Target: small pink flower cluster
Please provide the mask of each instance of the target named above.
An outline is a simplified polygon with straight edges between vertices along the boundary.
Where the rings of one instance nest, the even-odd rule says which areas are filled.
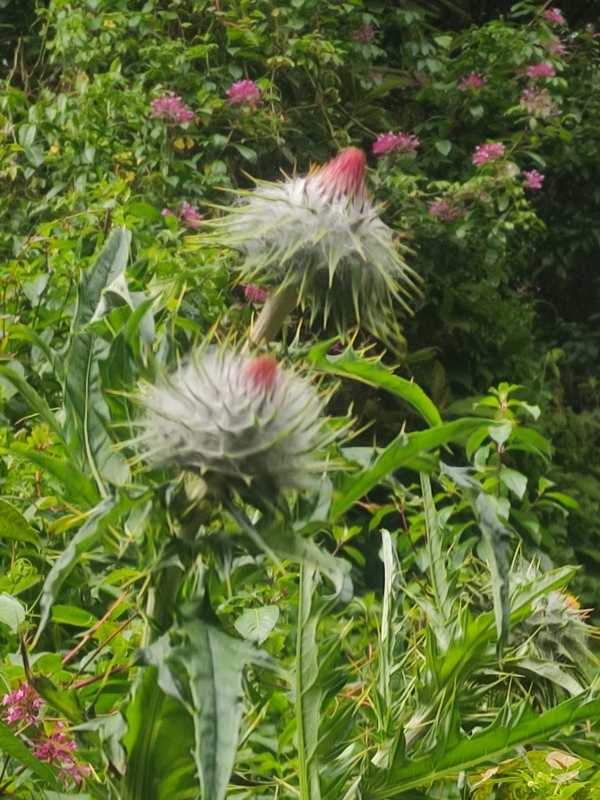
[[[548,42],[544,45],[547,52],[556,57],[560,58],[566,55],[567,49],[563,42],[559,38],[554,38]]]
[[[372,151],[376,156],[380,157],[394,152],[409,153],[415,153],[421,142],[418,137],[404,132],[394,133],[390,132],[385,134],[380,135],[373,144]]]
[[[40,760],[56,766],[63,781],[67,784],[69,777],[78,785],[91,773],[91,769],[88,765],[78,762],[74,754],[77,748],[75,741],[65,733],[62,722],[56,722],[52,734],[48,736],[38,728],[34,728],[35,739],[32,732],[28,731],[24,740],[31,748],[34,756]],[[16,689],[4,695],[2,699],[2,705],[6,709],[4,719],[8,725],[21,724],[29,728],[40,723],[40,710],[44,704],[43,700],[29,683],[23,683]]]
[[[33,688],[28,683],[24,683],[16,689],[2,697],[2,705],[6,707],[5,718],[7,723],[10,724],[21,722],[27,725],[31,725],[38,721],[39,717],[39,711],[43,704],[43,700]]]
[[[556,113],[558,109],[547,89],[529,88],[525,88],[518,104],[532,116],[544,119],[549,117]]]
[[[168,208],[163,208],[160,214],[164,217],[172,216],[177,217],[189,228],[196,229],[201,225],[203,218],[196,208],[186,201],[182,201],[179,205],[176,212]]]
[[[89,765],[78,762],[73,754],[77,747],[76,742],[64,732],[64,727],[61,722],[57,722],[53,732],[47,737],[36,742],[33,748],[33,755],[40,760],[55,765],[59,770],[59,774],[66,785],[69,777],[79,786],[83,779],[91,774],[91,769]]]
[[[359,28],[355,31],[352,37],[354,41],[362,43],[369,43],[373,41],[377,33],[376,27],[372,24],[366,23]]]
[[[471,90],[479,90],[485,85],[486,79],[476,72],[472,72],[462,78],[458,85],[458,89],[463,92]]]
[[[543,16],[550,24],[555,25],[565,25],[566,21],[560,9],[556,7],[547,9],[543,12]]]
[[[476,166],[480,166],[489,162],[494,161],[503,156],[505,151],[504,145],[501,143],[490,143],[477,146],[472,157],[472,163]]]
[[[261,287],[251,284],[244,286],[244,296],[249,302],[259,304],[264,303],[268,297],[268,291]]]
[[[524,183],[525,188],[534,191],[538,191],[542,189],[545,178],[545,176],[535,169],[530,171],[523,171],[523,175],[525,180]]]
[[[452,205],[446,200],[441,199],[431,202],[428,209],[430,215],[445,222],[452,222],[460,218],[463,214],[462,210]]]
[[[227,92],[228,101],[232,105],[248,105],[254,108],[259,105],[261,98],[261,91],[257,84],[252,80],[242,80],[232,83]]]
[[[552,78],[556,76],[556,71],[552,64],[546,63],[538,63],[540,64],[533,65],[527,68],[526,73],[528,77],[532,79],[547,78]]]
[[[195,115],[187,105],[183,101],[181,97],[171,92],[167,93],[156,99],[151,102],[151,116],[154,118],[163,118],[174,122],[177,124],[182,124],[194,121]]]

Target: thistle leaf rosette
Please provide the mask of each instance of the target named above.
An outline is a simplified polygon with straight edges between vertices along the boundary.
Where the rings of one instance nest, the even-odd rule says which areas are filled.
[[[234,350],[211,346],[198,350],[172,374],[151,385],[142,386],[139,399],[145,411],[138,424],[141,430],[136,440],[145,461],[152,466],[176,467],[200,473],[215,484],[220,482],[218,477],[231,479],[238,487],[259,485],[263,488],[279,490],[286,488],[302,490],[315,488],[328,464],[323,453],[337,434],[331,430],[322,414],[327,399],[310,381],[279,365],[275,358],[268,356],[253,357]]]
[[[410,312],[409,300],[418,293],[418,277],[406,263],[390,229],[380,218],[366,191],[366,157],[361,149],[348,148],[328,163],[311,171],[305,177],[293,177],[277,182],[257,181],[255,190],[240,193],[239,202],[225,209],[224,215],[206,223],[213,232],[194,239],[197,243],[222,245],[241,252],[244,257],[239,267],[242,282],[282,288],[290,286],[296,290],[301,307],[310,309],[311,321],[321,314],[325,325],[331,317],[340,331],[345,331],[354,323],[361,322],[376,335],[388,338],[390,328],[395,327],[395,303]]]

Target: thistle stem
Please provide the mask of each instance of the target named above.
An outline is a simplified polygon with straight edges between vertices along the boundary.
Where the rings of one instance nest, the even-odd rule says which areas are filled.
[[[288,286],[281,289],[268,298],[259,316],[253,326],[250,336],[250,343],[256,345],[263,341],[268,343],[277,335],[286,319],[298,302],[297,289]]]

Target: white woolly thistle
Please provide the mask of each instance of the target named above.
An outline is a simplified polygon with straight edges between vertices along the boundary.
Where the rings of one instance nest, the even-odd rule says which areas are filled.
[[[326,323],[331,315],[340,330],[346,330],[353,322],[362,320],[375,334],[383,335],[394,318],[394,303],[398,302],[409,311],[407,299],[418,292],[416,275],[405,263],[393,239],[393,232],[379,217],[377,208],[369,201],[365,186],[366,158],[361,149],[348,148],[327,164],[303,177],[295,177],[279,182],[257,181],[255,191],[241,193],[240,202],[227,209],[225,215],[205,224],[214,232],[198,239],[225,245],[245,254],[241,266],[242,280],[280,287],[291,286],[297,289],[301,306],[310,308],[312,320],[321,312]]]
[[[154,385],[146,385],[141,389],[140,400],[145,410],[139,424],[141,431],[137,441],[147,462],[155,466],[176,466],[210,476],[219,475],[241,480],[248,485],[255,481],[280,489],[285,487],[300,489],[313,488],[327,465],[320,455],[332,438],[321,412],[326,401],[308,380],[280,367],[273,357],[244,355],[234,350],[211,347],[199,350],[173,374]]]

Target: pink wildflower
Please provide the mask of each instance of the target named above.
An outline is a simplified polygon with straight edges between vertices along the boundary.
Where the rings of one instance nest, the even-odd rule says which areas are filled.
[[[187,227],[194,229],[198,228],[202,224],[203,217],[196,208],[186,201],[180,203],[177,211],[177,215]]]
[[[408,153],[414,153],[420,145],[420,140],[414,135],[402,132],[398,133],[391,132],[380,135],[372,145],[372,152],[379,157],[395,152]]]
[[[356,30],[352,36],[353,40],[362,43],[370,43],[375,37],[377,33],[376,27],[372,24],[366,23]]]
[[[540,118],[548,118],[557,112],[557,107],[547,89],[525,88],[518,104],[532,116]]]
[[[162,118],[181,124],[192,122],[195,118],[195,114],[191,110],[183,101],[181,97],[176,95],[172,91],[167,93],[156,99],[151,102],[151,116],[155,118]]]
[[[15,690],[5,695],[2,699],[2,705],[7,707],[5,718],[8,724],[20,722],[30,725],[38,721],[39,717],[39,710],[43,704],[43,701],[34,688],[27,683],[23,683]]]
[[[554,38],[545,44],[545,48],[547,52],[556,57],[560,58],[566,55],[567,49],[563,42],[559,38]]]
[[[565,25],[566,21],[560,9],[555,7],[547,9],[543,12],[543,16],[550,24],[555,25]]]
[[[365,185],[366,173],[366,157],[363,151],[358,148],[351,147],[345,149],[337,156],[318,169],[308,180],[318,183],[327,194],[332,198],[340,197],[361,198],[365,195],[366,189]]]
[[[476,72],[472,72],[462,78],[458,85],[458,89],[463,92],[470,90],[479,90],[485,85],[486,79]]]
[[[58,768],[61,778],[66,782],[68,777],[72,778],[78,786],[91,772],[91,768],[87,765],[77,762],[73,752],[77,749],[76,742],[65,733],[63,724],[58,722],[50,735],[34,744],[33,749],[33,755],[41,761],[53,764]]]
[[[244,286],[244,295],[246,299],[250,302],[259,304],[263,303],[267,300],[268,296],[268,291],[265,289],[255,285],[249,284]]]
[[[502,157],[505,151],[504,145],[500,143],[490,143],[477,146],[472,157],[472,163],[477,166],[479,166]]]
[[[242,105],[247,104],[254,108],[260,103],[261,97],[261,92],[256,83],[252,80],[243,80],[232,83],[227,92],[228,101],[232,105]]]
[[[451,222],[456,220],[462,216],[461,210],[452,205],[446,200],[441,199],[430,203],[428,211],[430,215],[445,222]]]
[[[550,63],[540,63],[539,64],[533,65],[527,68],[526,73],[528,77],[532,79],[545,78],[552,78],[556,76],[556,70]]]
[[[161,216],[166,217],[172,216],[176,216],[175,212],[167,207],[166,207],[161,210]]]
[[[523,175],[525,179],[524,183],[524,187],[532,191],[538,191],[542,189],[545,178],[545,176],[535,169],[530,171],[523,171]]]

